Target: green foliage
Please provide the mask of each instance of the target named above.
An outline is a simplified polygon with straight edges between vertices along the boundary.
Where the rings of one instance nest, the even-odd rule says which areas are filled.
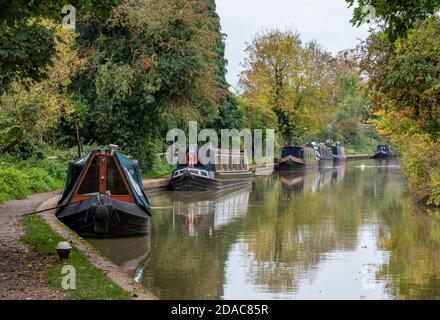
[[[351,21],[353,25],[360,26],[367,17],[371,13],[369,9],[372,7],[377,19],[385,24],[385,31],[389,39],[394,42],[396,40],[401,37],[405,37],[415,25],[419,21],[423,20],[437,13],[440,8],[440,0],[423,0],[419,1],[409,0],[399,0],[395,1],[385,0],[365,0],[361,1],[353,0],[345,0],[351,6],[357,5],[354,9],[353,17]]]
[[[391,45],[383,33],[375,33],[363,44],[361,66],[366,71],[369,81],[369,87],[374,110],[381,117],[377,121],[379,133],[385,136],[396,145],[401,156],[401,164],[402,170],[408,177],[409,186],[418,200],[425,203],[439,205],[439,155],[440,151],[438,141],[440,134],[440,80],[438,76],[440,72],[439,62],[440,50],[438,44],[440,40],[440,18],[432,17],[414,24],[414,29],[407,32],[407,37],[400,39]]]
[[[0,167],[0,203],[9,200],[16,199],[20,199],[25,197],[30,194],[29,186],[29,182],[26,175],[20,171],[14,168],[8,168]]]
[[[364,91],[362,87],[362,81],[359,74],[354,72],[352,73],[345,73],[340,77],[338,85],[335,91],[337,107],[337,112],[336,119],[340,121],[340,120],[351,119],[357,119],[359,120],[365,118],[368,114],[366,103],[367,99],[366,99]]]
[[[170,165],[167,160],[163,157],[157,157],[154,161],[152,166],[150,170],[146,171],[143,175],[143,177],[150,178],[154,178],[161,177],[170,176],[172,172],[175,168],[175,166]]]
[[[368,98],[365,93],[364,83],[358,72],[350,68],[343,72],[339,79],[338,84],[335,90],[335,99],[336,109],[334,119],[329,128],[327,128],[320,133],[319,138],[322,141],[329,139],[342,142],[352,153],[367,154],[374,154],[379,138],[373,131],[360,124],[369,118],[368,105]]]
[[[52,1],[40,0],[27,1],[25,0],[10,0],[0,2],[0,20],[5,23],[12,24],[21,19],[36,17],[49,18],[57,20],[61,20],[61,10],[65,4],[69,4],[73,5],[79,13],[92,11],[97,14],[104,17],[108,14],[112,7],[121,2],[118,0],[99,0],[95,1],[89,0],[50,0]]]
[[[11,87],[11,83],[15,80],[24,80],[29,78],[35,81],[40,81],[47,76],[46,67],[50,65],[52,58],[56,55],[55,46],[55,42],[53,36],[53,31],[48,29],[35,21],[30,23],[25,22],[10,26],[11,25],[0,24],[0,41],[1,45],[0,52],[0,94]]]
[[[13,0],[11,1],[0,1],[0,95],[8,90],[14,81],[27,84],[29,80],[37,82],[49,77],[47,69],[52,63],[53,58],[57,55],[55,48],[57,38],[53,29],[41,23],[41,19],[52,19],[60,23],[62,16],[61,11],[64,5],[71,4],[76,8],[77,12],[83,14],[87,12],[92,12],[101,17],[106,17],[110,11],[119,1],[115,0],[86,1],[78,0],[66,1],[62,0],[56,1],[34,1]]]
[[[241,99],[239,105],[240,109],[243,115],[243,127],[253,130],[254,129],[275,129],[277,126],[277,117],[275,113],[271,110],[262,105],[255,101],[248,99]]]
[[[416,134],[414,135],[410,135],[403,139],[398,148],[401,154],[401,166],[402,170],[408,178],[409,185],[418,200],[430,204],[440,205],[438,192],[440,165],[440,146],[438,142],[432,141],[430,137],[426,134]]]
[[[130,299],[130,294],[115,284],[100,270],[93,266],[81,252],[77,249],[73,247],[69,260],[69,265],[75,266],[77,279],[77,289],[72,291],[68,291],[70,298],[78,300],[95,300],[109,299],[126,300]],[[29,245],[36,251],[42,254],[52,256],[55,262],[56,256],[55,246],[58,242],[64,240],[47,225],[41,216],[37,215],[24,217],[21,221],[25,228],[25,235],[23,239]],[[63,265],[61,262],[57,262],[50,266],[47,275],[50,285],[62,292],[61,282],[63,275],[61,272]]]
[[[11,160],[4,156],[0,161],[0,203],[10,200],[21,199],[33,193],[45,192],[62,188],[65,178],[67,166],[67,162],[59,160],[39,159],[29,159],[25,161],[21,161],[15,164],[11,164]]]
[[[216,123],[231,123],[234,119],[226,119],[236,107],[229,94],[224,76],[223,45],[218,18],[211,5],[201,6],[194,0],[174,0],[142,1],[126,0],[114,10],[110,18],[104,22],[90,15],[83,17],[79,24],[79,49],[85,53],[84,58],[88,67],[75,80],[71,87],[72,94],[87,105],[82,134],[87,141],[93,141],[102,145],[114,143],[140,160],[144,167],[149,168],[153,163],[152,152],[160,145],[160,141],[170,127],[184,127],[187,120],[198,120],[201,127]],[[219,120],[219,107],[222,106],[222,115]]]
[[[31,146],[36,141],[41,141],[46,134],[58,126],[60,118],[69,116],[72,111],[70,99],[65,95],[70,82],[70,78],[74,76],[82,66],[75,50],[75,35],[71,30],[67,30],[46,20],[41,22],[42,26],[52,29],[57,37],[62,38],[56,42],[56,51],[59,55],[59,59],[52,59],[52,66],[46,70],[49,78],[38,83],[33,83],[21,74],[21,80],[12,82],[8,92],[0,95],[0,153],[10,152],[16,145],[26,141],[32,140]],[[16,61],[10,63],[15,66]]]
[[[437,166],[432,173],[432,177],[430,183],[430,189],[429,191],[430,195],[428,200],[428,204],[437,205],[435,206],[440,206],[440,166]]]

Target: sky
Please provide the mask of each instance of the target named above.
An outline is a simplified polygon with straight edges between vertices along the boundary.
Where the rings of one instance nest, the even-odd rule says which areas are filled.
[[[226,34],[226,57],[228,61],[228,70],[227,79],[235,92],[239,74],[242,69],[240,65],[245,59],[244,49],[247,43],[251,42],[254,36],[263,31],[277,28],[281,30],[293,29],[299,32],[304,41],[315,40],[331,52],[335,54],[344,49],[354,48],[361,39],[365,39],[368,34],[368,27],[361,26],[360,28],[353,27],[350,22],[352,15],[352,8],[347,8],[346,0],[216,0],[217,10],[221,20],[222,32]]]

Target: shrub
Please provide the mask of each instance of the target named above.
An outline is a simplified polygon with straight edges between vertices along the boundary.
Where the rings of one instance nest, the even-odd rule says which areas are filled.
[[[0,163],[0,203],[10,200],[17,199],[22,199],[33,193],[44,192],[62,188],[65,178],[67,165],[60,161],[50,160],[47,159],[43,160],[28,159],[30,160],[22,161],[17,164],[8,163],[4,161]]]
[[[398,147],[401,154],[401,168],[403,172],[408,178],[409,187],[413,192],[418,200],[430,204],[440,205],[440,145],[434,141],[426,134],[417,134],[403,139]]]
[[[30,194],[29,184],[29,180],[27,176],[22,172],[12,167],[2,167],[0,170],[0,203],[6,201],[14,199],[21,199],[25,197]]]
[[[429,205],[433,205],[440,206],[440,167],[436,167],[432,175],[431,181],[430,184],[430,193],[429,197],[428,202]]]
[[[48,172],[43,169],[39,168],[30,168],[26,170],[25,169],[24,173],[27,177],[29,182],[29,190],[32,192],[44,192],[49,191],[53,188],[55,187],[55,179],[51,177],[48,173]]]

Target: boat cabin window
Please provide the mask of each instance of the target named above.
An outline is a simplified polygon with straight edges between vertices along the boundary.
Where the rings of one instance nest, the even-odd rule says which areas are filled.
[[[227,171],[229,168],[229,158],[225,157],[222,157],[221,160],[222,170]]]
[[[109,157],[108,159],[107,166],[107,185],[106,190],[110,192],[111,195],[127,195],[129,194],[124,182],[123,178],[120,173],[113,157]]]
[[[293,147],[285,147],[282,151],[282,158],[289,157],[287,156],[292,156],[300,158],[303,158],[303,152],[301,148]]]
[[[70,171],[71,176],[64,191],[65,196],[66,195],[70,193],[74,187],[80,176],[82,169],[82,167],[77,166],[73,166],[70,168],[71,172]]]
[[[78,191],[78,195],[83,195],[95,193],[99,192],[99,187],[100,165],[100,158],[95,156],[90,165],[86,174]]]

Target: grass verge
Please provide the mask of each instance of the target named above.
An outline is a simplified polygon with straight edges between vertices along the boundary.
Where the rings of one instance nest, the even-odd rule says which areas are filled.
[[[175,168],[175,166],[170,165],[167,161],[166,159],[162,158],[156,160],[152,168],[148,171],[141,175],[145,178],[153,178],[160,177],[171,176],[171,174]]]
[[[68,263],[74,267],[76,271],[76,290],[68,290],[68,298],[75,300],[127,300],[131,299],[130,293],[122,289],[107,277],[102,271],[90,264],[86,257],[77,249],[73,247]],[[60,241],[64,240],[47,225],[42,217],[38,215],[23,217],[21,221],[25,229],[25,235],[23,238],[24,242],[28,244],[37,252],[44,255],[56,256],[55,246]],[[64,275],[61,272],[63,265],[57,258],[55,263],[48,268],[47,276],[51,286],[60,291],[67,292],[61,287],[61,282]]]

